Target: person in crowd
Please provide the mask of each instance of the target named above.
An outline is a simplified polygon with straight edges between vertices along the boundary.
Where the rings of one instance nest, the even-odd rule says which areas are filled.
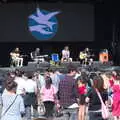
[[[76,79],[81,76],[81,71],[79,70],[78,69],[74,78],[75,79]]]
[[[55,70],[49,69],[49,74],[52,80],[52,83],[57,89],[58,90],[60,79],[58,75]]]
[[[106,77],[103,77],[104,81],[108,81],[103,83],[106,83],[106,87],[103,87],[107,89],[108,93],[108,105],[110,112],[112,110],[113,98],[113,93],[112,88],[114,84],[114,80],[115,81],[117,77],[113,77],[112,73],[108,72],[109,73],[105,73]]]
[[[96,91],[97,90],[99,91],[103,100],[106,105],[107,105],[108,96],[107,92],[104,88],[103,85],[104,87],[104,82],[102,78],[103,77],[101,77],[98,75],[97,75],[93,77],[93,83],[92,88],[88,91],[86,101],[89,101],[88,111],[89,115],[89,120],[103,120],[101,113],[101,104],[100,100]]]
[[[2,95],[2,107],[3,105],[2,109],[1,120],[19,120],[23,119],[21,117],[22,113],[23,115],[25,111],[23,99],[21,96],[16,94],[17,84],[14,80],[14,78],[10,78],[6,80],[5,85],[6,93],[5,91]]]
[[[25,86],[26,82],[24,78],[21,76],[23,75],[22,72],[23,71],[17,70],[15,72],[15,80],[13,80],[17,83],[17,87],[16,94],[18,94],[22,96],[24,96],[25,92]]]
[[[63,79],[64,79],[65,75],[63,72],[64,71],[58,70],[56,70],[55,73],[59,78],[59,81]]]
[[[109,77],[110,89],[111,89],[114,84],[114,82],[117,78],[118,77],[118,73],[116,71],[112,71],[109,75]]]
[[[41,87],[45,85],[45,80],[44,75],[40,74],[40,71],[35,71],[34,74],[34,79],[37,83],[37,85],[40,91]]]
[[[23,58],[21,57],[20,50],[17,46],[10,54],[12,62],[11,64],[13,65],[14,64],[18,67],[22,67],[23,65]]]
[[[119,75],[116,79],[115,81],[114,79],[114,85],[112,87],[113,94],[113,98],[112,111],[112,115],[114,116],[114,120],[120,120],[120,77]]]
[[[56,88],[52,83],[52,81],[51,77],[47,77],[45,81],[45,86],[42,86],[41,91],[40,90],[42,100],[45,106],[46,112],[45,113],[45,117],[50,118],[54,117],[53,116],[54,108],[55,103],[57,99],[57,92],[58,92]]]
[[[79,107],[78,120],[85,120],[85,100],[87,92],[86,83],[86,79],[85,81],[84,76],[81,76],[77,78],[77,82],[79,97]]]
[[[25,111],[25,117],[27,120],[31,120],[31,105],[33,107],[33,111],[35,118],[37,115],[37,97],[36,99],[37,91],[37,85],[36,81],[34,81],[33,77],[33,73],[32,72],[28,72],[27,74],[27,78],[29,79],[26,80],[25,87],[25,93],[24,97]]]
[[[77,100],[78,94],[76,86],[74,77],[76,73],[76,68],[72,66],[69,66],[68,71],[68,72],[65,76],[63,80],[60,80],[58,92],[59,101],[60,105],[63,110],[65,114],[63,115],[64,119],[71,120],[78,120],[78,116],[77,113],[78,115],[77,109],[78,111],[77,107],[78,109]]]
[[[108,72],[110,73],[106,73],[106,76],[108,80],[108,86],[109,88],[108,89],[112,87],[114,84],[114,80],[117,79],[113,77],[112,73]]]
[[[4,77],[5,77],[4,80],[15,80],[15,72],[13,70],[12,72],[8,72]],[[5,85],[6,83],[4,81],[3,86],[3,90],[2,94],[3,94],[7,92],[7,88],[6,90]]]
[[[104,84],[103,84],[105,89],[108,89],[109,85],[109,79],[106,75],[106,73],[101,73],[100,75],[102,78],[104,82]]]
[[[38,70],[34,72],[33,80],[36,81],[37,87],[37,100],[38,108],[39,111],[39,106],[40,107],[39,105],[41,104],[41,94],[40,93],[41,89],[45,84],[45,80],[44,75],[42,75],[41,76],[40,71],[39,72]],[[40,110],[39,112],[38,110],[38,115],[40,114]]]
[[[109,106],[111,110],[112,109],[113,99],[113,92],[112,88],[116,79],[118,78],[118,73],[116,71],[112,71],[108,76],[109,80],[109,86],[108,90],[109,100],[108,98],[109,102]]]
[[[61,62],[68,61],[68,62],[72,62],[72,58],[70,58],[70,51],[68,46],[65,46],[63,50],[62,51],[62,55]]]
[[[113,81],[116,79],[118,75],[119,74],[115,71],[112,71],[112,77]],[[113,82],[113,83],[114,83],[115,82]]]

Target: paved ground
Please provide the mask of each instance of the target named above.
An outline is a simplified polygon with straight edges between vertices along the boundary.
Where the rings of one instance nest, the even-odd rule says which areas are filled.
[[[33,118],[32,116],[32,120],[65,120],[65,118],[63,117],[52,118],[46,119],[44,117],[40,116],[37,118]],[[2,106],[0,104],[0,115],[1,113]],[[113,120],[112,114],[109,120]],[[86,120],[89,120],[88,115],[86,116]],[[26,120],[24,117],[22,120]],[[97,119],[96,118],[96,120],[97,120]]]

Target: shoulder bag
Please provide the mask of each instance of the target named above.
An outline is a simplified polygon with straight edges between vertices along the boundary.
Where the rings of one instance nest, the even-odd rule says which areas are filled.
[[[103,119],[108,119],[109,117],[109,111],[103,101],[99,91],[97,89],[96,91],[101,103],[101,108],[102,112],[101,110],[102,116]]]

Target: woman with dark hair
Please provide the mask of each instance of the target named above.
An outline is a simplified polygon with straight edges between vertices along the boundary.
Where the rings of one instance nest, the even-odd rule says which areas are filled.
[[[17,86],[16,82],[13,81],[15,80],[8,78],[8,80],[6,80],[5,86],[6,92],[3,93],[2,98],[2,103],[3,107],[2,109],[1,120],[21,120],[21,114],[24,113],[25,109],[24,110],[24,105],[23,100],[21,96],[16,94],[16,90]]]
[[[56,87],[52,84],[52,81],[50,77],[47,77],[45,81],[45,86],[42,86],[41,91],[40,90],[42,100],[45,106],[46,111],[45,116],[48,117],[52,117],[53,115],[53,111],[56,97],[57,91]]]
[[[93,85],[89,92],[88,91],[87,98],[87,102],[89,98],[89,105],[88,109],[89,115],[89,120],[103,120],[101,112],[101,102],[99,97],[96,91],[97,90],[98,90],[105,104],[106,102],[107,104],[108,97],[107,92],[104,88],[104,83],[103,79],[99,76],[95,76],[94,78],[93,76]]]
[[[78,89],[79,97],[79,109],[78,116],[78,120],[85,120],[85,99],[87,91],[86,84],[86,79],[85,81],[84,77],[81,76],[77,78]]]

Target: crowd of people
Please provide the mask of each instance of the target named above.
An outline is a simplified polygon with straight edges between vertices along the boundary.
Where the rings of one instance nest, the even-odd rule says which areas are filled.
[[[48,69],[42,74],[38,71],[28,72],[21,71],[17,69],[14,71],[8,73],[4,82],[3,88],[4,87],[2,94],[2,98],[1,102],[2,106],[1,120],[21,120],[22,118],[26,120],[31,120],[32,113],[35,118],[36,118],[40,115],[38,108],[41,101],[44,104],[45,110],[44,114],[42,116],[46,118],[48,120],[54,120],[55,117],[61,117],[61,120],[84,120],[88,118],[90,119],[88,120],[103,120],[101,98],[104,103],[106,107],[110,112],[111,114],[105,119],[111,119],[109,118],[112,114],[113,119],[115,120],[119,120],[120,118],[120,77],[119,72],[115,71],[105,72],[97,72],[89,73],[81,69],[82,70],[77,70],[76,67],[69,65],[67,72],[68,73],[64,73],[61,71],[56,70]]]

